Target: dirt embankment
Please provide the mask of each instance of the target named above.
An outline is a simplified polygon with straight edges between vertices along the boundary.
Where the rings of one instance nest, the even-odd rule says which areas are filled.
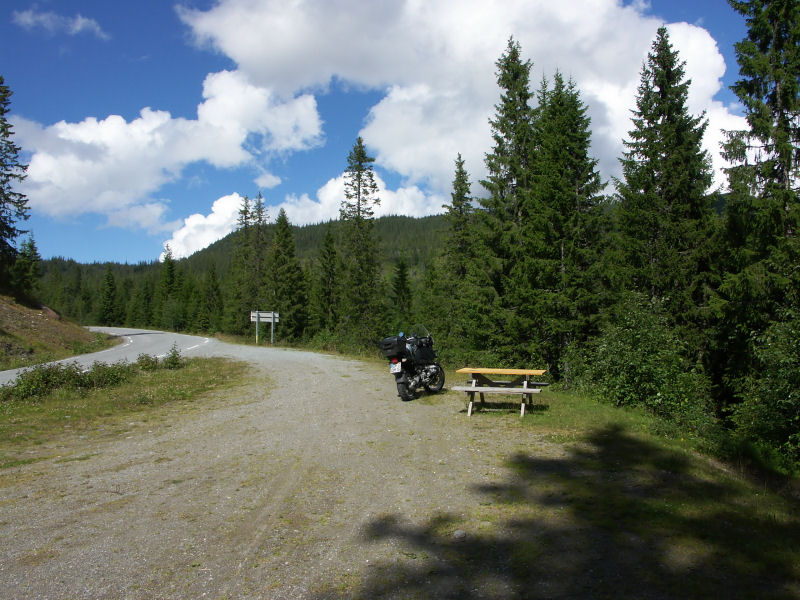
[[[82,348],[91,343],[95,336],[90,332],[76,324],[62,318],[54,311],[46,307],[35,307],[23,306],[7,296],[0,295],[0,369],[23,366],[36,363],[41,355],[48,360],[68,356],[78,348]]]

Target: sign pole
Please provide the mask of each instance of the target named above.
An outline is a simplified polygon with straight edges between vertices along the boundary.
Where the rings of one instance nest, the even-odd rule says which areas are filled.
[[[256,313],[256,333],[255,338],[256,344],[258,347],[259,340],[259,336],[260,322],[259,318],[260,314],[257,310]]]
[[[274,334],[275,316],[276,312],[272,312],[271,315],[271,345],[274,345]]]

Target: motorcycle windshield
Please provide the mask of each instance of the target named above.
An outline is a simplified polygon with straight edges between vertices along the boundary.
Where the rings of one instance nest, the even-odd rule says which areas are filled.
[[[410,333],[410,337],[423,338],[427,337],[430,335],[426,327],[420,324],[416,324],[411,328]]]

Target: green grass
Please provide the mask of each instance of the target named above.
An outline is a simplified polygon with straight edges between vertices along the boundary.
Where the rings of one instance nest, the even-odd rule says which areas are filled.
[[[526,590],[523,597],[662,598],[800,598],[800,507],[797,480],[780,480],[746,471],[701,453],[704,443],[695,432],[674,430],[645,411],[613,407],[580,394],[549,389],[537,396],[523,419],[519,415],[519,402],[515,397],[487,396],[487,408],[469,417],[476,439],[513,438],[519,440],[517,451],[503,458],[506,476],[481,488],[484,499],[463,515],[433,522],[413,532],[387,529],[386,537],[404,538],[412,546],[438,549],[432,554],[458,571],[470,573],[464,589],[480,589],[499,574],[515,589]],[[398,568],[381,574],[382,578],[412,586],[431,582],[418,573]],[[463,403],[457,418],[467,419],[463,392],[452,392],[426,398],[427,403]],[[469,531],[468,542],[457,545],[443,532],[458,527]],[[448,386],[460,383],[464,376],[448,372]],[[368,583],[363,598],[374,594]]]
[[[161,407],[179,404],[184,408],[211,391],[239,384],[247,375],[246,364],[219,358],[208,359],[188,359],[181,369],[136,370],[134,375],[122,384],[90,390],[58,389],[44,396],[26,400],[13,400],[0,403],[0,468],[26,464],[49,456],[52,452],[47,448],[61,437],[67,435],[80,435],[101,430],[118,433],[124,431],[131,415],[142,421],[148,419]]]
[[[0,354],[0,370],[7,370],[33,366],[84,354],[97,352],[115,346],[121,342],[121,338],[95,333],[89,341],[80,341],[76,340],[62,346],[33,341],[25,342],[25,347],[31,352],[27,355],[20,356]]]

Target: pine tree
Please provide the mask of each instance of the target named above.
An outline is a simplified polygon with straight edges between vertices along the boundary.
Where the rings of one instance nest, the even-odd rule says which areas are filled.
[[[732,420],[759,444],[767,444],[797,464],[800,459],[800,400],[793,390],[798,357],[798,315],[800,311],[800,239],[800,87],[800,5],[794,0],[730,1],[732,7],[746,18],[748,37],[735,45],[741,78],[731,87],[745,107],[748,130],[728,132],[723,154],[733,165],[727,170],[730,192],[726,209],[726,275],[719,289],[715,353],[712,366],[721,411],[737,403]]]
[[[277,338],[290,341],[296,341],[302,338],[308,322],[307,306],[308,302],[308,295],[305,276],[296,255],[296,250],[293,232],[285,212],[282,208],[276,220],[274,236],[266,260],[268,284],[266,288],[266,303],[272,311],[278,312],[280,316],[280,323]]]
[[[375,159],[367,154],[362,138],[359,137],[348,156],[345,174],[345,198],[342,202],[340,212],[344,242],[343,255],[343,284],[339,314],[345,336],[353,343],[360,345],[369,344],[377,336],[379,299],[376,294],[378,270],[377,250],[373,232],[373,207],[380,203],[372,165]]]
[[[339,281],[339,275],[341,268],[333,231],[333,224],[329,223],[326,229],[316,265],[314,270],[310,303],[310,324],[313,332],[330,332],[334,330],[338,322],[338,314],[337,309],[341,292]]]
[[[527,241],[520,232],[524,219],[525,201],[529,198],[532,174],[530,164],[531,149],[535,145],[533,123],[535,115],[530,106],[531,94],[529,86],[531,62],[522,60],[520,45],[511,37],[504,53],[497,62],[497,82],[501,89],[501,101],[496,107],[496,116],[490,120],[493,142],[492,151],[485,156],[488,178],[480,182],[490,195],[481,201],[479,241],[473,263],[478,296],[488,303],[484,330],[485,344],[499,351],[501,355],[509,356],[519,351],[516,335],[508,336],[506,327],[514,309],[507,305],[507,292],[517,286],[510,276],[516,256],[521,252],[525,255]]]
[[[590,156],[591,132],[587,110],[573,81],[564,81],[561,73],[555,72],[552,89],[545,84],[540,88],[532,158],[533,187],[526,208],[523,236],[529,243],[515,262],[513,277],[524,284],[520,286],[525,293],[515,304],[517,314],[530,320],[520,330],[527,331],[532,357],[541,356],[554,378],[561,377],[562,357],[571,343],[584,341],[596,331],[596,323],[601,303],[599,262],[601,230],[598,207],[601,203],[600,193],[604,186],[597,170],[597,160]]]
[[[11,272],[12,287],[16,293],[29,298],[33,296],[36,284],[41,274],[41,257],[38,252],[33,236],[32,234],[22,244],[16,257]]]
[[[445,218],[448,225],[448,230],[444,243],[444,252],[447,264],[456,280],[465,277],[468,265],[474,257],[474,231],[475,209],[472,203],[469,176],[464,166],[464,162],[459,152],[455,161],[456,167],[451,195],[451,203],[442,206],[446,209]]]
[[[12,141],[13,129],[6,117],[10,110],[10,99],[12,92],[0,75],[0,287],[4,287],[11,280],[10,271],[17,253],[14,240],[24,231],[17,227],[17,223],[28,218],[27,198],[21,193],[14,190],[14,186],[24,180],[27,166],[19,162],[20,148]]]
[[[408,268],[405,260],[401,258],[395,266],[394,275],[392,281],[392,301],[391,310],[395,317],[398,325],[402,324],[404,320],[408,319],[412,312],[412,296]]]
[[[118,317],[117,290],[116,281],[110,265],[107,266],[103,280],[99,309],[97,320],[100,325],[116,325]]]
[[[630,136],[624,143],[626,150],[621,160],[623,180],[618,182],[618,222],[622,254],[625,258],[627,287],[663,304],[674,325],[685,326],[697,317],[697,308],[708,304],[698,279],[704,278],[703,253],[710,231],[712,214],[711,201],[706,193],[711,183],[710,159],[702,147],[702,140],[707,123],[704,114],[695,118],[688,112],[687,103],[690,81],[684,78],[684,64],[670,42],[666,28],[660,27],[642,70]]]

